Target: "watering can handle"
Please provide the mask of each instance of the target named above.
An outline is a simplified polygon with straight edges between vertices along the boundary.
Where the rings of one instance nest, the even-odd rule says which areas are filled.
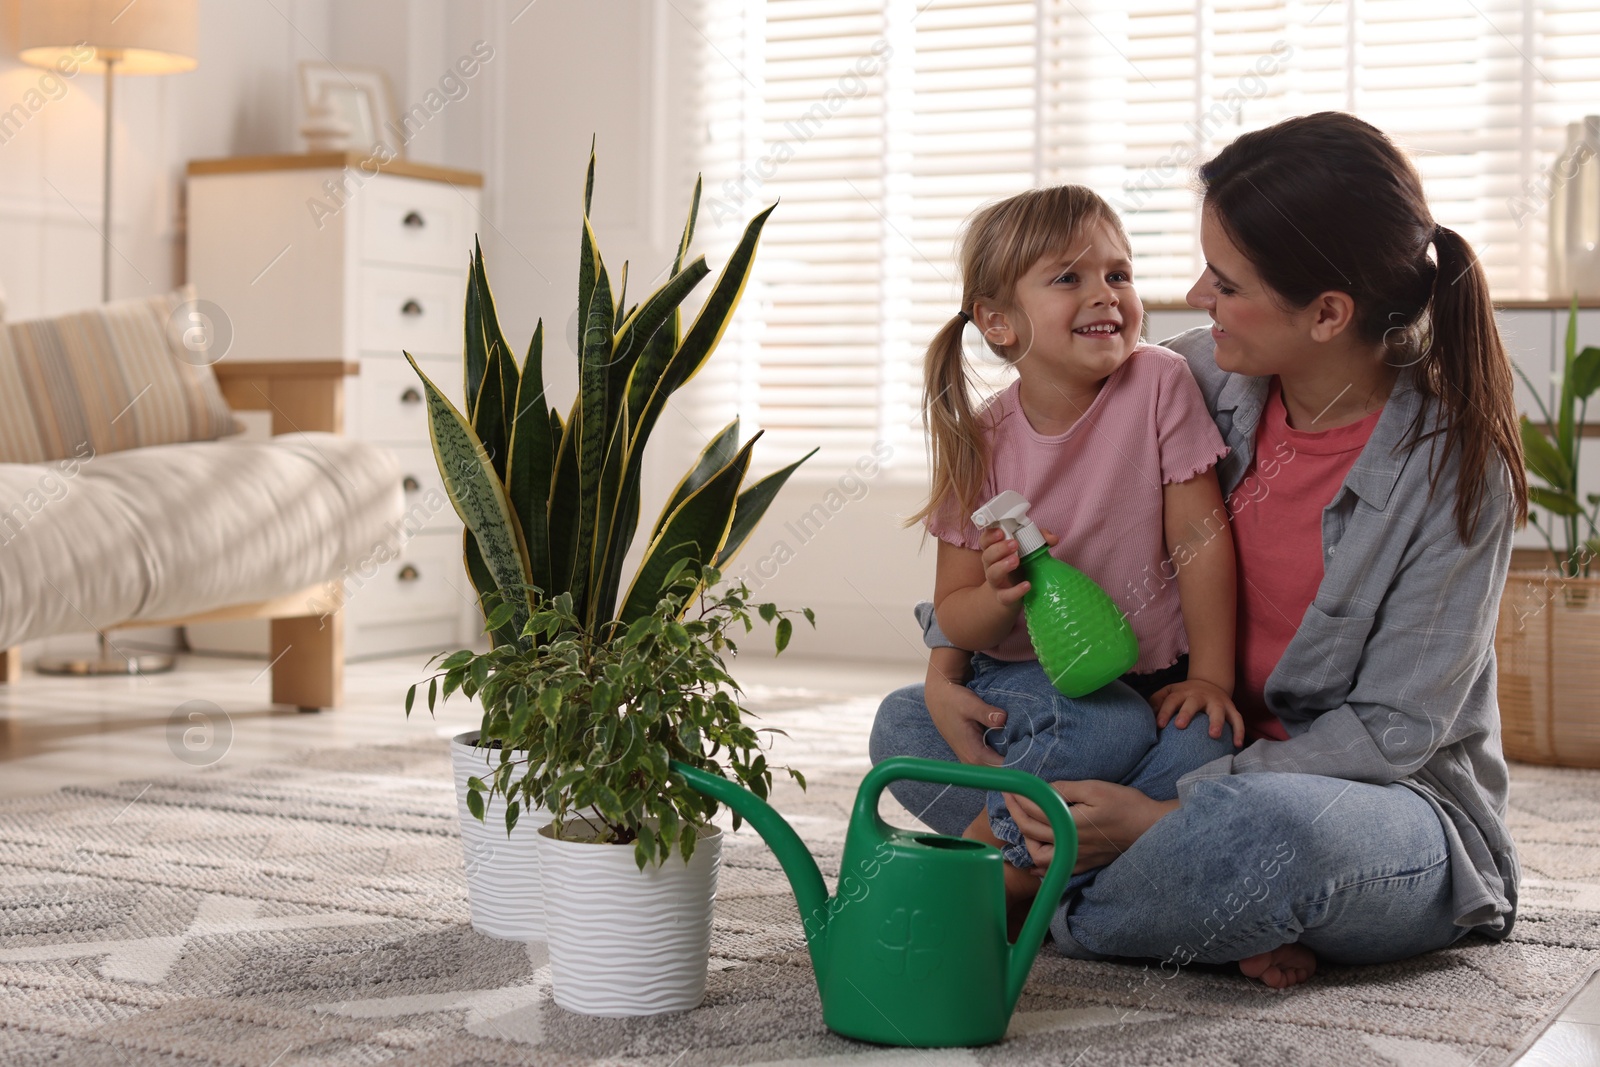
[[[1015,1005],[1052,916],[1072,874],[1078,847],[1076,826],[1065,801],[1049,784],[1035,775],[1011,769],[901,756],[882,760],[867,774],[859,790],[852,824],[884,826],[877,813],[880,794],[892,781],[911,780],[1020,794],[1035,802],[1047,815],[1055,835],[1055,853],[1023,927],[1010,949],[1006,995],[1008,1010]]]

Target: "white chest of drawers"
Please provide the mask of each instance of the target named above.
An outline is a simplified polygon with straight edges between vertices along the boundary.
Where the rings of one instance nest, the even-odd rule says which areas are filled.
[[[401,353],[408,350],[436,383],[460,404],[463,305],[469,255],[478,221],[480,176],[468,172],[395,161],[376,173],[357,155],[325,153],[200,161],[189,165],[187,212],[188,280],[225,315],[233,339],[226,358],[272,360],[340,360],[359,364],[360,374],[346,383],[345,432],[390,448],[400,459],[409,513],[390,544],[348,571],[342,580],[347,659],[453,648],[475,635],[477,613],[461,562],[461,526],[442,489],[431,450],[419,383]],[[226,646],[239,650],[252,647],[254,638],[235,635]]]

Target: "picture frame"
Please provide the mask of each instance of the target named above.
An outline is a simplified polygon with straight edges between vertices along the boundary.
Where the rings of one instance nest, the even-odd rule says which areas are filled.
[[[391,134],[397,112],[388,77],[381,68],[343,65],[307,60],[299,64],[301,87],[301,120],[308,128],[331,117],[349,127],[348,150],[368,155],[381,144],[386,146],[388,158],[404,158],[404,140]]]

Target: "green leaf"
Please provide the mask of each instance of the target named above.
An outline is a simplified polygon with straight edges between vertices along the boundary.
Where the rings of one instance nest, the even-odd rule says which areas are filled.
[[[480,612],[486,621],[492,606],[500,602],[501,597],[493,575],[484,559],[475,536],[470,529],[463,529],[463,559],[464,567],[477,593]],[[508,626],[491,634],[493,647],[517,645],[520,630],[515,630]]]
[[[1574,359],[1572,373],[1574,393],[1577,401],[1586,403],[1600,386],[1600,347],[1589,346],[1583,349]]]
[[[648,548],[618,617],[626,625],[654,609],[662,593],[664,577],[680,559],[692,559],[696,574],[699,567],[713,558],[723,544],[730,526],[738,488],[748,468],[753,447],[762,435],[758,432],[740,451],[733,461],[677,507]]]
[[[430,679],[429,688],[428,702],[430,713],[435,709],[438,684],[437,675],[434,678]]]
[[[578,533],[581,497],[578,471],[577,424],[582,418],[576,401],[558,442],[552,477],[552,485],[548,516],[550,540],[551,593],[572,588],[573,567],[578,553]],[[560,421],[552,410],[552,422]]]
[[[501,629],[511,620],[514,614],[514,609],[511,604],[502,602],[490,613],[486,621],[485,630],[491,632]]]
[[[1535,486],[1528,486],[1529,503],[1556,514],[1566,516],[1579,516],[1583,514],[1583,509],[1570,493],[1564,490],[1556,490]]]
[[[543,377],[543,328],[541,319],[537,324],[519,375],[508,445],[509,453],[506,475],[506,487],[512,509],[523,532],[527,550],[532,584],[543,590],[552,590],[550,517],[548,511],[561,430],[554,422],[560,422],[547,407]]]
[[[656,836],[649,825],[640,825],[638,832],[638,847],[637,854],[640,861],[638,865],[640,870],[644,870],[646,857],[652,860],[656,858],[657,844]]]
[[[467,797],[467,804],[471,815],[480,822],[485,821],[485,808],[482,793],[478,790],[482,788],[482,783],[479,783],[479,788],[469,790]]]
[[[692,857],[698,838],[696,828],[692,825],[685,825],[681,830],[679,836],[679,852],[686,863]]]
[[[1576,335],[1578,312],[1578,299],[1575,292],[1572,298],[1564,344],[1564,357],[1558,415],[1559,421],[1556,430],[1556,444],[1563,456],[1574,457],[1574,411],[1576,398],[1573,387],[1574,367],[1577,352]],[[1562,488],[1576,488],[1566,482],[1562,482]]]
[[[518,821],[520,813],[520,807],[519,803],[515,801],[510,801],[507,806],[505,816],[505,822],[507,835],[510,835]]]
[[[731,529],[727,541],[715,560],[717,566],[724,567],[732,560],[754,531],[770,505],[789,478],[801,465],[819,450],[814,448],[799,460],[759,480],[739,496]]]
[[[626,405],[628,382],[642,355],[651,350],[652,339],[675,331],[675,324],[669,327],[666,320],[675,320],[678,305],[708,272],[702,256],[686,270],[678,272],[653,294],[619,328],[624,331],[614,338],[606,380],[606,424],[610,427],[604,455],[588,616],[592,625],[613,617],[627,555],[634,539],[639,519],[645,441],[637,438],[634,418]]]
[[[525,546],[504,490],[480,442],[462,415],[424,374],[409,353],[404,354],[423,383],[427,398],[430,430],[436,462],[457,513],[474,534],[485,561],[503,598],[514,605],[514,629],[520,633],[528,611],[525,589],[530,580]]]
[[[405,700],[405,714],[408,719],[413,707],[417,686],[414,684],[408,688]]]
[[[643,445],[671,394],[694,376],[709,358],[728,326],[749,278],[762,229],[775,204],[751,220],[683,340],[672,353],[659,353],[652,345],[634,367],[629,380],[627,409],[633,421],[631,453],[642,452]]]
[[[614,501],[606,501],[602,490],[611,428],[607,421],[608,397],[608,366],[611,355],[612,296],[608,275],[598,250],[589,220],[584,218],[584,232],[596,273],[585,319],[580,319],[579,391],[569,432],[572,436],[576,460],[577,488],[577,528],[568,589],[573,592],[579,617],[587,617],[591,591],[591,574],[594,563],[596,532],[603,520],[608,521]]]
[[[792,622],[788,617],[779,619],[775,636],[777,653],[780,653],[786,649],[792,636]]]
[[[1526,464],[1529,472],[1542,479],[1553,489],[1567,490],[1570,485],[1571,469],[1566,458],[1558,448],[1524,415],[1520,422],[1522,440]]]
[[[609,820],[620,820],[625,814],[624,807],[614,790],[604,783],[596,782],[591,783],[596,809]]]
[[[803,607],[802,610],[804,616],[814,629],[815,627],[815,615],[812,609],[808,607]]]
[[[680,504],[702,486],[716,473],[728,465],[737,455],[740,420],[735,418],[712,438],[700,453],[695,463],[675,487],[661,513],[651,534],[652,539],[659,534],[666,519]]]
[[[439,669],[447,671],[463,665],[471,661],[474,654],[469,650],[459,650],[446,658],[439,664]]]
[[[762,620],[770,624],[777,616],[778,608],[776,604],[772,603],[763,603],[758,606],[758,612]]]

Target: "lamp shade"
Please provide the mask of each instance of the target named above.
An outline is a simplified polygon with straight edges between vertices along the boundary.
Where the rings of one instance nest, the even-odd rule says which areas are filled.
[[[104,72],[109,59],[118,74],[163,74],[184,72],[197,67],[197,0],[30,0],[19,3],[19,59],[28,64],[50,68],[70,59],[83,44],[95,51],[92,59],[76,55],[78,69]]]

